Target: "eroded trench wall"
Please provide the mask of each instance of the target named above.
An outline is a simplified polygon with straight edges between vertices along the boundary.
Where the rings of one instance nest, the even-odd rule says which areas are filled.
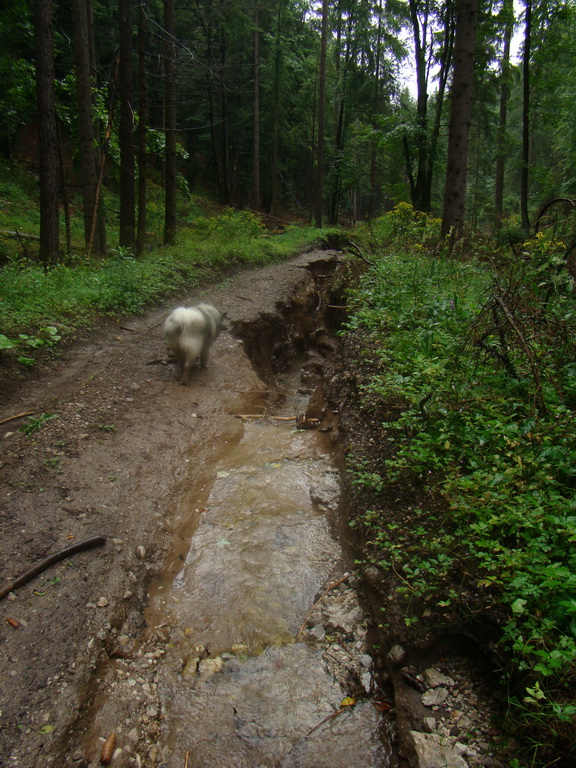
[[[315,368],[321,367],[322,360],[330,357],[336,352],[338,345],[335,333],[341,328],[346,316],[344,296],[349,274],[349,267],[342,254],[332,254],[301,267],[305,276],[292,295],[283,302],[277,303],[275,312],[262,312],[256,322],[239,320],[231,322],[231,332],[243,342],[246,353],[259,376],[267,383],[271,383],[275,375],[288,369],[296,359],[307,353],[309,357],[315,357]]]

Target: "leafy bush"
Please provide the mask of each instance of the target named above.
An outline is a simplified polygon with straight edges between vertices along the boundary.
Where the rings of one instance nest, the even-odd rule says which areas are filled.
[[[406,597],[406,622],[411,625],[435,604],[438,619],[451,610],[470,622],[489,615],[500,623],[500,645],[511,657],[510,680],[520,671],[526,687],[510,699],[520,720],[544,739],[534,748],[543,761],[545,740],[561,752],[574,746],[567,736],[576,713],[573,690],[576,679],[576,433],[573,426],[576,403],[576,308],[573,281],[565,266],[564,245],[540,235],[523,245],[518,256],[500,261],[494,274],[472,260],[465,263],[402,252],[397,246],[376,261],[351,297],[353,310],[349,329],[362,334],[371,377],[362,390],[366,407],[383,413],[391,402],[397,410],[381,424],[390,450],[378,464],[369,456],[354,457],[354,482],[380,498],[387,488],[409,485],[421,489],[413,508],[392,519],[373,508],[364,512],[360,521],[371,548],[372,561],[398,578],[398,592]],[[399,217],[386,227],[399,231]],[[414,226],[406,215],[407,229]]]

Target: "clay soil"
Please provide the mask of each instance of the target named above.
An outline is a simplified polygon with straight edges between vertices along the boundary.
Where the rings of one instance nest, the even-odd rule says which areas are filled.
[[[32,768],[83,764],[74,751],[86,712],[93,702],[99,671],[112,653],[109,639],[121,633],[129,644],[146,632],[144,616],[147,583],[164,568],[179,534],[179,508],[192,484],[201,489],[205,470],[228,441],[238,439],[243,425],[236,415],[251,411],[262,399],[268,375],[308,341],[307,336],[322,333],[313,319],[323,300],[322,283],[337,265],[335,252],[314,252],[284,264],[236,276],[222,285],[181,297],[140,317],[107,323],[67,345],[57,356],[39,363],[26,378],[0,369],[0,489],[0,589],[50,554],[91,537],[103,536],[105,543],[67,557],[1,600],[0,653],[0,767]],[[189,387],[179,385],[176,366],[166,363],[167,354],[161,328],[166,313],[177,304],[208,300],[229,313],[229,326],[214,345],[207,370],[195,370]],[[19,429],[32,423],[40,428],[27,435]]]

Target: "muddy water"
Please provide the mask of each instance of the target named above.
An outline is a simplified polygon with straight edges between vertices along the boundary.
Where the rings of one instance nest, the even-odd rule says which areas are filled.
[[[243,436],[222,454],[213,468],[211,487],[202,486],[190,500],[193,534],[177,571],[152,588],[147,617],[148,625],[160,631],[163,626],[171,627],[171,641],[157,681],[163,712],[163,764],[168,768],[186,766],[242,766],[363,767],[387,765],[387,753],[381,731],[381,718],[368,699],[313,730],[338,709],[347,691],[336,681],[326,662],[325,647],[301,640],[300,628],[315,599],[328,583],[344,573],[343,552],[334,536],[339,494],[338,476],[325,436],[313,430],[296,430],[294,423],[268,417],[244,420]],[[288,415],[301,412],[305,405],[297,392],[297,377],[291,377],[281,412]]]

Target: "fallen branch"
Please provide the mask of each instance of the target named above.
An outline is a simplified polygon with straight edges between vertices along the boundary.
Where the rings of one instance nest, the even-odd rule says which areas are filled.
[[[14,231],[2,229],[0,229],[0,234],[9,237],[20,239],[25,239],[35,241],[39,241],[40,237],[35,235],[23,233],[18,231]]]
[[[348,241],[348,247],[362,260],[369,266],[373,266],[373,262],[366,258],[363,254],[360,248],[357,244],[352,241]]]
[[[350,575],[347,571],[340,579],[333,583],[329,585],[325,591],[318,599],[307,614],[297,634],[295,639],[298,640],[305,627],[308,620],[318,605],[327,594],[331,591],[350,578]]]
[[[13,416],[4,419],[0,421],[0,425],[7,423],[14,420],[28,416],[32,415],[37,412],[35,411],[31,411],[27,412],[23,412]]]
[[[106,541],[105,537],[101,536],[94,536],[64,548],[40,561],[0,591],[0,601],[11,592],[28,582],[38,574],[47,569],[47,568],[69,556],[93,547],[103,545]]]
[[[307,733],[303,738],[307,738],[310,736],[323,725],[328,722],[334,719],[340,715],[344,712],[350,709],[349,705],[348,707],[344,707],[333,713],[332,713],[326,717]]]
[[[296,416],[274,416],[267,414],[233,414],[235,418],[246,419],[259,419],[268,418],[279,421],[295,421],[299,418]]]

